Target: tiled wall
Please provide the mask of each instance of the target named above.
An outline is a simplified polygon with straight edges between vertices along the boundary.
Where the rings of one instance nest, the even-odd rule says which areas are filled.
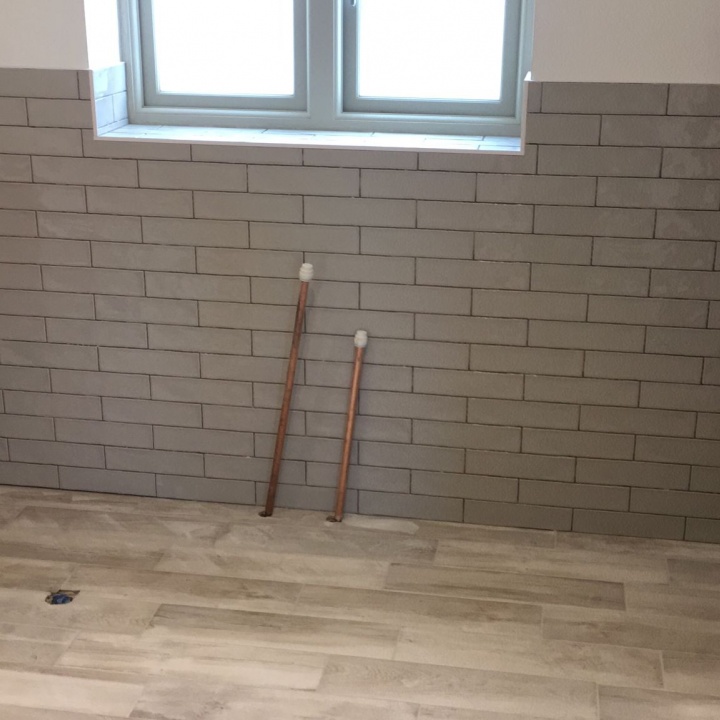
[[[252,503],[263,502],[289,345],[300,263],[307,260],[316,267],[279,499],[280,506],[331,509],[356,328],[370,332],[347,509],[363,513],[720,542],[720,87],[533,84],[524,157],[97,141],[93,137],[84,74],[2,69],[0,78],[0,224],[0,478],[5,483]],[[123,90],[107,87],[103,124],[123,121]]]

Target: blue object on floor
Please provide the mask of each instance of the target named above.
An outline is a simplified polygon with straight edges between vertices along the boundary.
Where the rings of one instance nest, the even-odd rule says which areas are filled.
[[[79,591],[66,591],[60,590],[50,594],[44,599],[48,604],[55,605],[64,605],[72,602]]]

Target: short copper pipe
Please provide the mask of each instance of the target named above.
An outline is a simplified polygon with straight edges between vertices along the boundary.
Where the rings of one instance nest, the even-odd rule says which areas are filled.
[[[282,406],[279,421],[273,460],[266,502],[264,511],[260,512],[260,517],[268,517],[273,514],[279,478],[293,392],[301,338],[302,334],[309,283],[313,276],[313,267],[309,264],[303,264],[300,271],[300,278],[301,282],[296,314],[292,342]]]
[[[332,522],[341,522],[343,518],[346,494],[354,428],[358,405],[359,387],[365,349],[367,345],[367,331],[358,331],[355,336],[355,356],[344,440],[334,515],[330,515],[327,519]]]

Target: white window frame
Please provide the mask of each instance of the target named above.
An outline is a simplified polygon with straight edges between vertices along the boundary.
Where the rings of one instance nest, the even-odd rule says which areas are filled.
[[[353,49],[355,0],[295,0],[296,13],[300,13],[300,22],[296,24],[296,85],[300,91],[292,98],[278,99],[164,95],[158,92],[152,59],[152,43],[148,38],[150,0],[119,0],[123,58],[128,66],[128,93],[130,121],[134,124],[252,128],[292,132],[403,133],[467,136],[520,136],[524,76],[528,73],[532,35],[533,0],[507,0],[503,96],[499,103],[483,103],[468,112],[484,110],[482,115],[453,113],[453,107],[436,104],[434,113],[427,103],[399,100],[386,103],[354,97],[353,78],[356,72],[348,48]]]

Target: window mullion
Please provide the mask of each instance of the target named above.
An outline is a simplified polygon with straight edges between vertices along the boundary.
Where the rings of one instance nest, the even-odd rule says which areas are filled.
[[[340,100],[339,56],[340,52],[340,8],[338,0],[311,0],[308,4],[308,59],[309,67],[308,80],[309,84],[308,89],[309,110],[312,120],[313,126],[320,130],[332,129],[339,110]]]

